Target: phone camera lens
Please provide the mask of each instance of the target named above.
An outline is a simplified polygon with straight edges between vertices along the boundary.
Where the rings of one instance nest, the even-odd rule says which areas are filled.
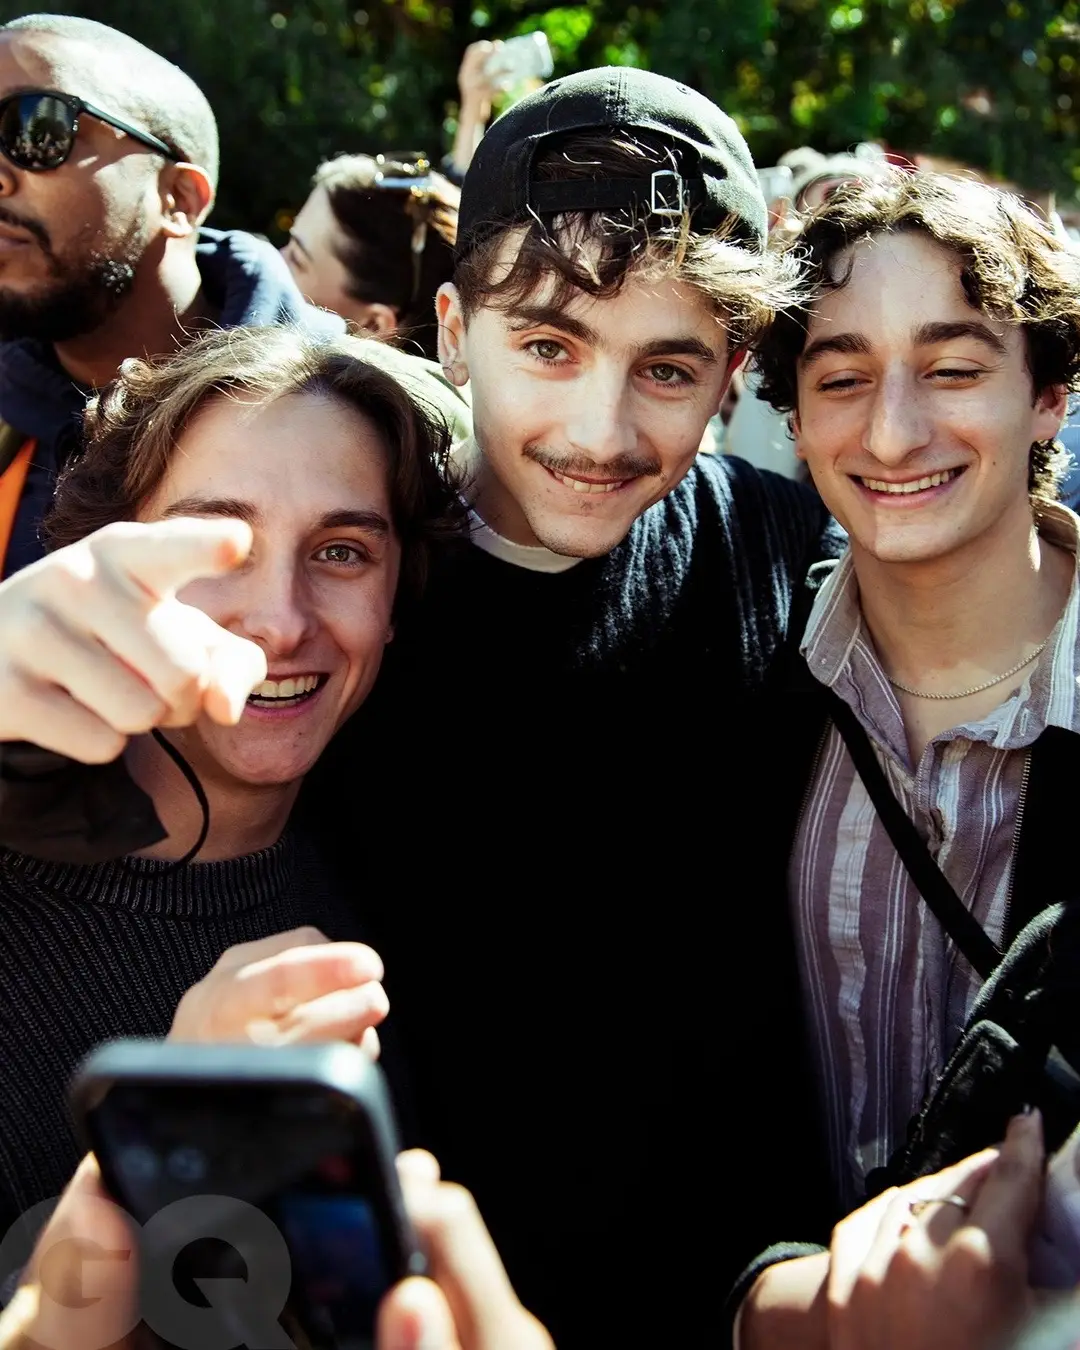
[[[205,1178],[208,1166],[206,1156],[200,1149],[188,1146],[183,1146],[172,1149],[166,1160],[166,1169],[170,1177],[175,1181],[187,1184],[199,1182]]]
[[[130,1182],[143,1182],[155,1179],[161,1167],[157,1153],[150,1146],[139,1144],[126,1145],[119,1151],[118,1158],[119,1169]]]

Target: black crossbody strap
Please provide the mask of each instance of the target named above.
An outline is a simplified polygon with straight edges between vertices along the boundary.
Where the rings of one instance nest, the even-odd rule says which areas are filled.
[[[987,979],[1002,959],[1002,954],[962,902],[934,859],[890,788],[866,732],[849,706],[835,694],[831,694],[831,715],[879,817],[909,875],[928,906],[963,955],[980,976]]]

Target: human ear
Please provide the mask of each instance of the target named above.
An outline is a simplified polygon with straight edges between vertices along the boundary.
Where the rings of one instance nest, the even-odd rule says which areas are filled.
[[[436,296],[436,311],[438,323],[438,338],[439,360],[447,379],[458,388],[468,383],[469,375],[465,352],[465,321],[457,288],[451,283],[444,283],[439,289]]]
[[[787,417],[788,428],[794,443],[794,451],[797,458],[806,461],[807,457],[801,443],[801,427],[798,413],[796,408]]]
[[[368,333],[380,338],[386,338],[396,332],[399,326],[399,317],[395,307],[382,303],[372,303],[362,306],[362,313],[358,313],[357,320],[362,328]]]
[[[214,190],[207,172],[198,165],[183,162],[168,166],[161,179],[162,209],[165,230],[170,236],[180,238],[189,236],[195,232],[208,213],[214,201]]]
[[[725,401],[732,389],[732,382],[736,374],[746,361],[749,349],[741,348],[734,350],[729,358],[718,400],[718,411],[722,411],[725,405]]]
[[[1037,441],[1053,441],[1059,434],[1067,414],[1068,402],[1068,391],[1066,385],[1050,385],[1039,393],[1035,402],[1035,429],[1033,439]]]
[[[733,351],[729,360],[726,375],[727,381],[730,381],[736,372],[744,365],[749,355],[749,350],[746,348],[738,348]]]

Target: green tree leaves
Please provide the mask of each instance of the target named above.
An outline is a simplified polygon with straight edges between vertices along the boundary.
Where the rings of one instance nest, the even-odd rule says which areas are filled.
[[[797,143],[838,151],[864,139],[880,139],[899,151],[926,152],[973,165],[1033,190],[1053,190],[1071,200],[1080,186],[1080,0],[637,0],[594,0],[555,6],[534,0],[67,0],[66,9],[123,29],[184,67],[203,86],[219,118],[223,148],[222,188],[214,223],[260,230],[277,239],[289,213],[301,204],[316,163],[337,151],[424,149],[437,158],[449,144],[457,101],[456,70],[466,43],[543,28],[553,49],[557,74],[593,64],[638,64],[685,80],[709,94],[741,122],[758,162],[768,164]],[[0,21],[26,11],[20,0],[0,0]]]

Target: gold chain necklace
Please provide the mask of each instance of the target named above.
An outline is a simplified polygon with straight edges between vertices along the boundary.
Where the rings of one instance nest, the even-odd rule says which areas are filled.
[[[1007,671],[983,683],[955,693],[939,693],[918,690],[890,677],[886,677],[891,686],[918,698],[943,701],[964,698],[989,689],[1005,681],[1035,661],[1047,646],[1050,640],[1049,635],[1036,649]]]

